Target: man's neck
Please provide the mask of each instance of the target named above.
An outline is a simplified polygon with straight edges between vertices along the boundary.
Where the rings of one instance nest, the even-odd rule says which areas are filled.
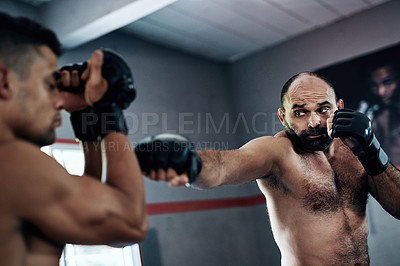
[[[7,125],[5,121],[0,118],[0,133],[1,131],[0,138],[0,144],[3,143],[11,141],[15,139],[15,136],[13,132],[10,127],[10,126]]]

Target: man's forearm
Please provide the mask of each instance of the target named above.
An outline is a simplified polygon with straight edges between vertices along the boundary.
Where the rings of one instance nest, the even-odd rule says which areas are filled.
[[[222,173],[223,163],[222,155],[222,151],[210,150],[201,150],[197,152],[202,162],[202,168],[198,177],[197,175],[196,181],[191,184],[192,187],[200,189],[209,189],[217,186],[221,184],[220,178]]]
[[[142,219],[146,216],[145,203],[145,197],[144,182],[139,165],[131,144],[129,141],[128,137],[121,133],[110,133],[104,139],[104,145],[107,161],[107,166],[106,183],[122,192],[126,196],[128,197],[131,203],[132,210],[138,219]]]
[[[372,193],[385,210],[389,212],[394,218],[400,219],[400,171],[391,164],[389,164],[388,168],[381,174],[376,176],[370,177],[369,181],[372,188]]]
[[[102,159],[101,146],[101,142],[95,141],[84,141],[86,142],[82,142],[82,147],[84,154],[85,163],[84,174],[91,176],[99,180],[101,180],[102,172]]]
[[[239,169],[233,165],[239,161],[235,158],[236,156],[237,150],[222,151],[216,150],[202,150],[197,152],[200,157],[202,161],[202,169],[200,173],[195,182],[191,184],[193,187],[201,189],[209,189],[225,184],[236,184],[236,181],[241,182],[235,178],[236,174],[234,169]]]

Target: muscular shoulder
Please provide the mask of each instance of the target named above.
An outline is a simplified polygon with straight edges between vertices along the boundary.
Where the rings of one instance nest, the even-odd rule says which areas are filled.
[[[262,154],[272,156],[279,156],[284,152],[288,152],[294,148],[291,142],[287,137],[285,132],[281,132],[273,136],[265,136],[254,139],[244,145],[241,149],[253,150],[256,154]]]
[[[282,130],[283,131],[280,131],[274,135],[274,138],[278,140],[281,144],[285,144],[284,146],[288,148],[293,149],[293,145],[291,141],[288,137],[286,132]]]
[[[390,115],[390,112],[387,110],[383,110],[375,116],[372,122],[373,125],[380,125],[384,123],[387,123]]]
[[[279,168],[281,167],[282,161],[286,160],[286,158],[295,156],[292,143],[285,135],[276,136],[266,136],[257,138],[250,141],[240,148],[240,153],[242,161],[246,162],[247,168],[252,169],[258,168],[257,173],[263,176],[279,172]]]
[[[40,148],[37,146],[25,141],[21,140],[15,140],[11,141],[0,143],[0,157],[3,157],[9,153],[15,154],[13,153],[15,153],[33,150],[37,150],[40,151]]]
[[[257,142],[261,144],[267,144],[271,145],[282,146],[282,148],[287,147],[292,147],[292,144],[285,131],[281,131],[272,136],[265,136],[254,139],[250,142],[249,143],[253,142]]]
[[[0,174],[0,189],[1,193],[6,193],[10,198],[14,197],[12,193],[17,194],[31,195],[27,191],[37,190],[43,192],[41,189],[46,188],[44,191],[49,191],[54,188],[67,173],[65,169],[52,158],[40,150],[40,148],[27,142],[21,141],[15,141],[5,144],[0,144],[0,166],[2,170]]]
[[[4,170],[14,171],[24,170],[25,168],[29,168],[33,165],[40,166],[36,164],[41,161],[45,158],[50,159],[50,157],[40,151],[39,147],[27,142],[23,141],[16,140],[11,142],[0,144],[0,164],[4,174]]]

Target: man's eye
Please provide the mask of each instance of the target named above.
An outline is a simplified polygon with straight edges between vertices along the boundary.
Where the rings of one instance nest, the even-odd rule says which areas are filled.
[[[326,113],[330,110],[329,109],[328,107],[323,107],[321,108],[320,109],[320,113]]]
[[[393,84],[393,80],[391,79],[387,79],[383,81],[382,80],[382,84],[386,86],[389,86]]]
[[[296,117],[300,117],[304,115],[306,113],[303,111],[295,111],[294,113]]]
[[[56,89],[56,85],[52,83],[48,85],[49,89],[50,91],[51,89],[51,91]]]

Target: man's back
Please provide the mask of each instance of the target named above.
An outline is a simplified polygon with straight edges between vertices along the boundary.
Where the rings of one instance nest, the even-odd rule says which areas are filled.
[[[366,212],[367,192],[367,177],[361,165],[348,148],[337,139],[333,144],[333,153],[325,154],[321,152],[315,153],[299,153],[294,150],[288,139],[285,152],[285,158],[279,162],[278,171],[257,181],[266,198],[271,224],[275,239],[281,251],[283,265],[337,265],[352,264],[369,265],[367,240],[368,230]]]

